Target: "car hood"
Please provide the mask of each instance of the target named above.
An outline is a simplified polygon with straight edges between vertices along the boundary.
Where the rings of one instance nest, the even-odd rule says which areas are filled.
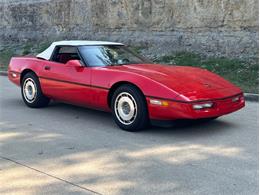
[[[119,69],[139,74],[154,80],[186,97],[196,96],[196,94],[204,92],[206,94],[214,91],[214,94],[221,91],[225,90],[225,94],[219,94],[219,96],[235,95],[232,93],[238,93],[242,91],[234,85],[221,77],[215,74],[204,69],[194,67],[182,66],[171,65],[149,64],[139,64],[137,65],[128,65],[118,66]],[[228,89],[235,89],[237,90],[232,90],[227,94]],[[206,98],[212,98],[210,97],[205,97]]]

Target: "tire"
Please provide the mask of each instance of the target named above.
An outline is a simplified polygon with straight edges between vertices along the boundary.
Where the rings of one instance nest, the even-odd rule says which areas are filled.
[[[217,119],[219,117],[212,117],[208,118],[198,119],[197,121],[202,123],[206,123]]]
[[[139,131],[145,128],[149,123],[148,113],[147,106],[145,98],[139,89],[131,85],[120,85],[115,91],[112,97],[111,107],[114,120],[119,127],[124,130],[134,132]]]
[[[22,79],[21,88],[21,92],[24,103],[29,107],[34,108],[38,108],[47,106],[49,103],[50,99],[44,96],[42,93],[39,80],[37,76],[32,72],[28,72]]]
[[[220,117],[212,117],[207,119],[210,121],[215,120],[219,118]]]

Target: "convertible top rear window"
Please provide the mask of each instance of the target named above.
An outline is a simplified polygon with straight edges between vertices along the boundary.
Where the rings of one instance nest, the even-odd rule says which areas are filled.
[[[77,53],[77,48],[72,46],[62,46],[61,48],[60,46],[59,53],[64,53],[62,54],[69,53]]]
[[[81,55],[88,66],[108,66],[115,65],[134,64],[141,64],[146,63],[149,61],[134,53],[124,46],[114,45],[107,45],[105,46],[80,46],[79,49]]]

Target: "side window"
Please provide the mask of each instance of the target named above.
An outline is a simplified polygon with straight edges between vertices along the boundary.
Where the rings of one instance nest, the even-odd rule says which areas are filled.
[[[72,46],[57,46],[55,49],[54,53],[52,57],[52,61],[53,61],[65,64],[70,60],[80,60],[80,58],[77,51],[77,48]]]

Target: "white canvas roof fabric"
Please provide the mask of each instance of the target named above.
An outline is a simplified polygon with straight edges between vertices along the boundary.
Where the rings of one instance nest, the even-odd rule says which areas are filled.
[[[76,41],[64,41],[54,42],[45,50],[41,53],[36,56],[39,58],[41,58],[46,60],[50,60],[52,53],[56,46],[83,46],[100,45],[124,45],[121,43],[112,42],[98,41],[84,41],[78,40]]]

